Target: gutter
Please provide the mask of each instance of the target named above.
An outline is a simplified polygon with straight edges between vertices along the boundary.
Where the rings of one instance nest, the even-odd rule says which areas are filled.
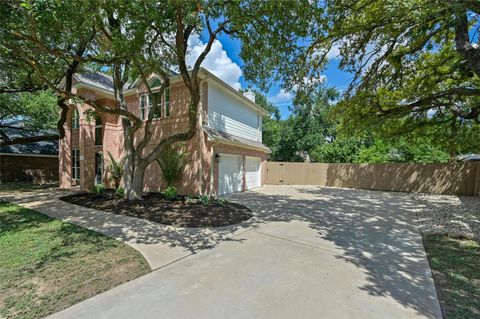
[[[58,155],[54,155],[38,154],[31,153],[29,154],[8,153],[0,153],[0,156],[11,156],[28,157],[41,157],[54,158],[58,158]]]

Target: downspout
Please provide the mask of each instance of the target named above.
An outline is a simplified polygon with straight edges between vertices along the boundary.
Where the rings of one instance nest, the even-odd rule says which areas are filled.
[[[213,149],[214,143],[211,143],[210,150],[211,156],[210,175],[210,186],[209,195],[212,196],[217,194],[214,191],[214,171],[215,159],[215,155]]]

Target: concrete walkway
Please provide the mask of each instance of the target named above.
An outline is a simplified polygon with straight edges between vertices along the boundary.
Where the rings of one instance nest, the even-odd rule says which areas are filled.
[[[129,232],[120,231],[114,226],[110,232],[119,231],[117,238],[131,242],[138,233],[140,244],[156,246],[159,256],[165,253],[175,257],[174,262],[166,263],[168,257],[158,263],[164,265],[155,271],[55,314],[49,318],[304,318],[441,318],[441,313],[429,267],[420,236],[415,225],[417,204],[406,194],[297,186],[268,186],[254,192],[231,195],[230,199],[249,205],[255,212],[255,217],[244,225],[227,230],[199,232],[192,235],[192,230],[177,230],[153,226],[140,220],[131,225]],[[94,213],[83,218],[73,211],[73,221],[91,220],[92,225],[98,217],[101,232],[118,222],[109,217]],[[28,198],[23,203],[35,209],[48,207],[48,198],[43,198],[43,204],[30,205]],[[143,226],[156,229],[142,230]]]
[[[220,242],[237,234],[245,229],[241,225],[211,229],[181,228],[167,226],[137,218],[113,214],[64,202],[58,198],[66,195],[70,192],[53,189],[42,189],[28,192],[0,193],[0,199],[18,204],[42,213],[48,216],[78,225],[104,234],[126,243],[139,251],[144,257],[152,270],[154,270],[196,253],[202,249],[214,247]]]

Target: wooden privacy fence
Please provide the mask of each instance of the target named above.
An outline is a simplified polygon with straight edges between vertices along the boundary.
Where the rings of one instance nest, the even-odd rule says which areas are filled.
[[[466,195],[480,195],[480,162],[454,163],[387,163],[383,164],[319,163],[267,162],[267,163],[265,184],[306,185],[314,185],[335,187],[395,191]]]

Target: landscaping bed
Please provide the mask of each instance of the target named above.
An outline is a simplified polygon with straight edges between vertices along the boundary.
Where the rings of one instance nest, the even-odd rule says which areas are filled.
[[[143,200],[128,201],[118,196],[111,190],[107,190],[101,194],[93,193],[82,193],[74,194],[62,197],[61,199],[69,203],[112,213],[140,218],[159,223],[169,225],[180,227],[218,227],[238,224],[251,218],[252,214],[250,209],[242,205],[226,201],[213,199],[205,197],[198,197],[178,196],[172,200],[168,200],[160,193],[148,193],[143,196]]]
[[[42,214],[13,204],[0,201],[0,318],[41,318],[70,306],[149,272],[148,264],[138,251],[118,241],[103,235],[72,224],[53,219]]]

